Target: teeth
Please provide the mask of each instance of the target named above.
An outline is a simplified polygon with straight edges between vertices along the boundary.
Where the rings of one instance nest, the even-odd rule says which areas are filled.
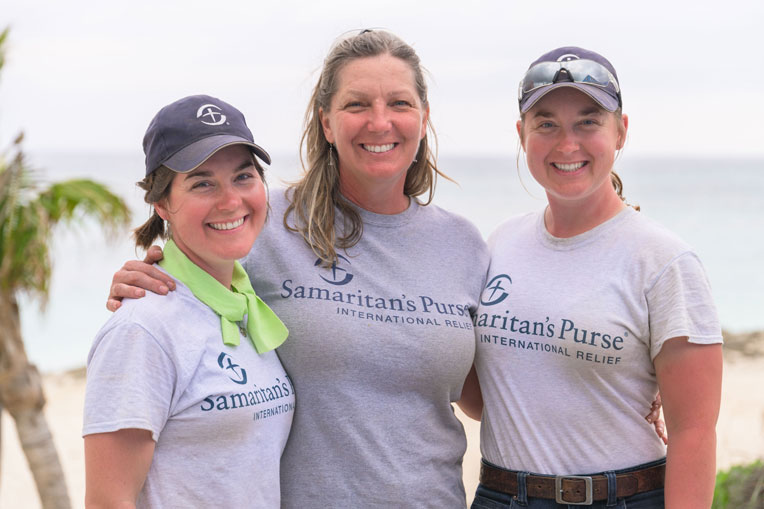
[[[556,168],[563,171],[570,172],[575,171],[581,168],[585,163],[583,162],[578,162],[576,163],[565,164],[563,163],[553,163]]]
[[[380,153],[388,151],[393,149],[395,145],[392,143],[388,144],[382,145],[363,145],[363,148],[368,151],[376,153]]]
[[[230,230],[238,227],[244,223],[244,219],[243,217],[238,220],[233,222],[219,223],[208,223],[212,228],[218,230]]]

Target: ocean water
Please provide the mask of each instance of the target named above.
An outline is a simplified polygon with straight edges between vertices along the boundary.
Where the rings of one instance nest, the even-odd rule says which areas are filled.
[[[640,205],[644,213],[668,227],[691,244],[703,260],[713,289],[723,327],[734,332],[764,329],[764,160],[723,159],[649,158],[625,155],[615,163],[624,183],[624,193],[629,201]],[[43,312],[36,301],[22,296],[22,325],[28,356],[42,371],[56,371],[84,365],[94,335],[109,316],[105,304],[112,275],[124,262],[137,256],[127,230],[107,238],[95,222],[86,221],[71,227],[60,225],[51,245],[54,268],[48,305]],[[513,157],[475,156],[470,157],[441,157],[439,167],[459,184],[439,179],[434,203],[470,218],[486,236],[507,217],[544,207],[544,192],[534,183],[522,161],[518,165]],[[125,198],[134,212],[133,227],[148,218],[148,208],[134,184],[142,175],[143,159],[140,153],[125,154],[31,154],[29,160],[38,169],[38,178],[49,181],[86,177],[100,181]],[[274,154],[274,164],[269,171],[269,186],[274,187],[299,175],[296,156]]]

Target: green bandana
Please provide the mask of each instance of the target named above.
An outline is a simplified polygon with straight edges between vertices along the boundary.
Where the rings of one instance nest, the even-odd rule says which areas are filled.
[[[247,316],[247,334],[259,354],[265,353],[281,345],[288,335],[288,330],[274,312],[255,294],[248,276],[239,262],[235,260],[231,290],[226,288],[212,276],[192,262],[177,246],[171,239],[165,245],[164,256],[159,265],[189,288],[196,297],[220,316],[223,341],[226,345],[239,346],[239,329],[236,322],[240,322]]]

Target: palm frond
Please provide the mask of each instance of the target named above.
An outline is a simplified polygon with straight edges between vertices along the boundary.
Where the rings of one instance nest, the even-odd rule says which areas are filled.
[[[5,62],[5,50],[6,50],[5,46],[10,29],[11,28],[7,27],[0,33],[0,71],[3,67]]]
[[[0,266],[0,286],[5,290],[15,291],[21,289],[33,294],[44,304],[47,296],[51,270],[50,254],[48,246],[52,236],[51,225],[47,217],[47,212],[37,200],[25,205],[17,205],[9,216],[9,220],[0,223],[0,255],[2,259]]]
[[[52,239],[52,228],[60,222],[71,222],[93,217],[109,232],[115,232],[119,227],[129,224],[130,212],[125,202],[101,184],[85,179],[75,179],[51,184],[46,190],[39,191],[31,171],[25,161],[23,153],[18,146],[22,137],[18,137],[15,148],[15,154],[9,162],[0,156],[0,289],[13,291],[24,290],[37,297],[43,306],[47,298],[51,269],[49,246]]]
[[[40,297],[43,304],[47,294],[50,275],[50,259],[48,251],[48,244],[51,238],[50,223],[47,212],[36,199],[34,184],[30,177],[31,173],[25,162],[23,152],[15,146],[16,153],[8,164],[5,159],[0,160],[0,287],[4,290],[24,289]]]
[[[25,220],[26,213],[20,203],[29,191],[30,184],[24,165],[22,154],[19,150],[9,163],[4,156],[0,161],[0,284],[4,290],[14,287],[18,278],[17,259],[17,252],[24,252],[15,248],[18,244],[25,245],[29,243],[31,233],[28,226],[24,224],[31,216]]]
[[[108,231],[113,232],[118,228],[129,224],[130,218],[130,213],[124,201],[118,196],[110,192],[104,185],[88,179],[73,179],[52,184],[49,188],[39,195],[39,201],[46,211],[51,224],[55,224],[61,221],[70,221],[85,217],[92,217],[98,220]]]

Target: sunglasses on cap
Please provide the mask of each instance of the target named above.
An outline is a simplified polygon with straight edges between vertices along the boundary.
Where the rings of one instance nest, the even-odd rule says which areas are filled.
[[[603,65],[592,60],[579,59],[575,60],[556,62],[541,62],[531,67],[526,73],[519,87],[518,99],[522,100],[525,95],[544,86],[548,86],[560,81],[569,81],[606,88],[612,83],[619,101],[621,103],[620,88],[614,75]],[[561,79],[561,70],[565,70],[569,79]]]

